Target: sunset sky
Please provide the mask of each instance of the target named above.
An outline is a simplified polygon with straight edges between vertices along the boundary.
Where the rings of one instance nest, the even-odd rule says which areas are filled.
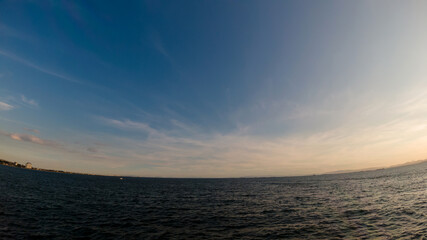
[[[285,176],[315,174],[340,170],[382,167],[427,158],[427,1],[124,1],[6,1],[0,1],[0,159],[24,163],[30,161],[36,167],[102,174],[160,177],[210,177]]]

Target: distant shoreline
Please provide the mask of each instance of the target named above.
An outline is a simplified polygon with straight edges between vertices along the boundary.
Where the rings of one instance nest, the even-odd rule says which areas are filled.
[[[68,172],[70,171],[57,170],[47,169],[31,167],[25,167],[27,166],[16,162],[11,162],[6,160],[0,159],[0,165],[2,165],[12,167],[25,169],[38,171],[49,172],[60,173],[69,174],[82,175],[101,176],[106,176],[104,175],[94,174],[84,173]]]
[[[347,173],[361,172],[374,171],[388,169],[393,168],[406,166],[420,164],[426,162],[427,162],[427,159],[422,159],[424,160],[418,160],[407,162],[400,164],[393,165],[386,167],[370,168],[351,170],[341,170],[330,172],[324,173],[320,175],[344,174]]]
[[[304,175],[296,176],[267,176],[259,177],[261,176],[255,177],[233,177],[237,179],[240,178],[269,178],[292,177],[314,176],[327,175],[331,175],[340,174],[353,173],[362,172],[375,171],[393,168],[406,166],[419,164],[427,162],[427,158],[423,160],[417,160],[408,162],[401,164],[394,165],[386,167],[370,168],[365,169],[349,170],[342,170],[317,174]],[[27,166],[16,162],[11,162],[6,160],[0,159],[0,165],[31,170],[46,172],[50,172],[67,174],[82,175],[96,176],[115,177],[123,177],[125,176],[109,175],[93,174],[72,172],[60,170],[56,170],[31,167],[25,167]],[[133,176],[127,176],[125,177],[138,178],[147,178],[147,177]],[[169,178],[167,177],[148,177],[149,178]],[[220,178],[208,178],[211,179],[222,179]],[[202,179],[207,179],[205,178],[199,178]],[[182,178],[185,179],[187,178]]]

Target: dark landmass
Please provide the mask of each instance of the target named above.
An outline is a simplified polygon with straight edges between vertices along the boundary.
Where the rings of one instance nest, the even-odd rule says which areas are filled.
[[[46,169],[40,168],[30,167],[26,167],[26,165],[20,164],[16,162],[12,162],[1,159],[0,160],[0,165],[3,165],[13,167],[22,168],[32,170],[42,171],[46,172],[50,172],[61,173],[70,174],[89,175],[96,175],[98,174],[79,173],[72,172],[59,170]],[[102,175],[98,175],[99,176],[101,176]]]

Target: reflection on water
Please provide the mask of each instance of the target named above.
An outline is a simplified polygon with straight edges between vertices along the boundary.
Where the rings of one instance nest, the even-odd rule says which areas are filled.
[[[83,237],[98,239],[170,239],[196,238],[201,239],[248,238],[255,239],[278,238],[310,238],[314,239],[355,238],[421,238],[427,236],[427,163],[377,171],[334,175],[284,178],[219,179],[160,179],[126,178],[74,175],[40,172],[3,166],[0,166],[0,239],[53,238],[65,239]]]

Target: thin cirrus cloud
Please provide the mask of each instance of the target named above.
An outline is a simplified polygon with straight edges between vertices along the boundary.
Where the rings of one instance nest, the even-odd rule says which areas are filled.
[[[14,140],[23,142],[27,142],[36,144],[41,145],[53,147],[59,147],[61,146],[58,142],[44,139],[38,137],[33,135],[28,134],[10,133],[2,131],[0,131],[0,135],[6,136]]]
[[[98,117],[98,118],[103,124],[115,127],[124,130],[136,130],[145,132],[151,135],[158,136],[163,134],[151,127],[147,124],[142,122],[138,122],[126,119],[125,120],[109,119],[111,118]]]
[[[13,97],[8,97],[7,99],[12,102],[12,104],[0,101],[0,110],[7,111],[7,110],[11,110],[17,107],[21,107],[21,106],[33,108],[38,108],[39,106],[38,102],[36,100],[32,99],[29,98],[24,95],[20,95],[20,97],[19,98]]]
[[[37,101],[36,103],[36,101],[32,99],[28,99],[26,96],[22,95],[21,94],[21,98],[22,102],[23,102],[28,105],[35,107],[38,107],[39,105]]]
[[[1,55],[9,59],[22,64],[26,66],[41,72],[52,76],[63,80],[77,84],[94,87],[99,88],[101,88],[99,86],[82,81],[72,78],[56,72],[47,69],[43,67],[37,65],[33,63],[32,62],[17,56],[13,54],[0,49],[0,55]]]
[[[32,132],[36,134],[39,134],[40,132],[40,131],[36,129],[25,128],[23,129],[29,132]]]
[[[93,153],[97,153],[98,151],[98,149],[93,147],[90,147],[86,149],[87,151]]]
[[[0,110],[3,111],[12,110],[14,107],[11,105],[4,102],[0,102]]]
[[[3,136],[15,141],[33,144],[39,148],[46,147],[46,150],[53,150],[57,151],[63,155],[64,157],[69,156],[78,156],[78,158],[83,158],[91,160],[91,159],[95,159],[100,158],[96,155],[99,151],[99,148],[91,147],[84,149],[80,147],[76,147],[76,146],[69,143],[52,140],[45,139],[31,134],[18,133],[8,132],[0,130],[0,136]],[[25,128],[26,131],[30,131],[36,133],[40,133],[40,131],[35,129],[29,129]]]

